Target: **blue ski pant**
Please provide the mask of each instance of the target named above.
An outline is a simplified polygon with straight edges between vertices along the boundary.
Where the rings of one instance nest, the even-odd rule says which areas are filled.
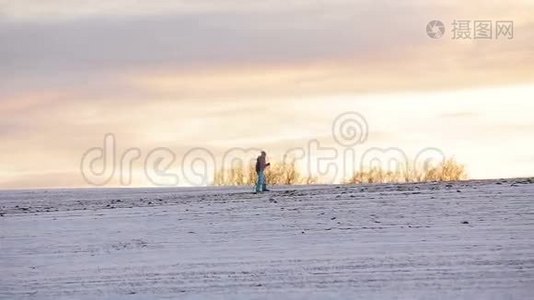
[[[258,180],[257,178],[256,188],[256,192],[261,192],[265,190],[266,188],[266,180],[264,170],[262,170],[257,173]]]

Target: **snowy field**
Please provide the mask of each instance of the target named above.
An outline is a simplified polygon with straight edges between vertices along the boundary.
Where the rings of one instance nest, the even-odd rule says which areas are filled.
[[[253,195],[250,188],[25,190],[0,192],[0,299],[151,299],[156,298],[209,299],[534,299],[534,185],[532,180],[518,179],[432,184],[276,187],[270,193]]]

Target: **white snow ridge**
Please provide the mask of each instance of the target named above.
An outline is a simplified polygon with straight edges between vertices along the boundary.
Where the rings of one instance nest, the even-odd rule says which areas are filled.
[[[260,195],[251,194],[250,188],[227,188],[18,190],[0,192],[0,299],[364,299],[534,299],[534,183],[528,179],[503,180],[391,185],[364,185],[273,187],[273,191]]]

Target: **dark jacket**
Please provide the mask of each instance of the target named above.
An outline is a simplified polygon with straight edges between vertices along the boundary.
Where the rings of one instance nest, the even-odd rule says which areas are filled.
[[[268,164],[266,164],[265,157],[259,156],[258,155],[256,163],[256,167],[255,168],[257,173],[264,170],[266,166],[270,165]]]

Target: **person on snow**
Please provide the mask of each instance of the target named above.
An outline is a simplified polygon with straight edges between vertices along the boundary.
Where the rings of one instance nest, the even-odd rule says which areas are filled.
[[[261,155],[257,157],[256,165],[257,181],[256,186],[255,193],[259,193],[264,191],[268,191],[266,182],[265,171],[266,167],[270,166],[270,163],[266,163],[266,153],[265,151],[261,151]]]

